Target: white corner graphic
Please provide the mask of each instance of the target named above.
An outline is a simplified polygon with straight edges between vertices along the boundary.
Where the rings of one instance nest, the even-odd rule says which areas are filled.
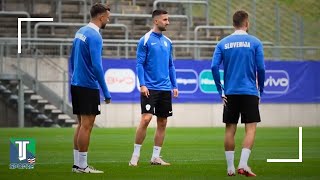
[[[302,127],[299,127],[299,158],[297,159],[267,159],[267,162],[300,162],[304,161],[302,159]]]
[[[21,22],[24,21],[53,21],[53,18],[18,18],[18,52],[20,55],[21,51]]]

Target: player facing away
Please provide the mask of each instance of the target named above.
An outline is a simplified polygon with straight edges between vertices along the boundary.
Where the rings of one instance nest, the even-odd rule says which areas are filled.
[[[98,29],[103,29],[109,21],[110,10],[106,5],[99,3],[92,5],[90,12],[91,16],[91,20],[89,24],[79,29],[75,35],[73,42],[72,53],[71,52],[70,63],[72,72],[71,85],[71,95],[72,99],[73,113],[77,115],[78,120],[78,124],[74,134],[74,164],[72,170],[73,172],[84,173],[103,173],[103,171],[96,170],[92,167],[88,166],[87,159],[87,155],[89,144],[92,127],[93,127],[96,115],[100,114],[100,103],[99,86],[101,87],[106,103],[109,104],[111,99],[104,77],[104,73],[102,67],[102,37]]]
[[[155,134],[153,152],[151,160],[151,165],[169,165],[171,164],[162,160],[160,156],[161,147],[162,147],[165,136],[165,132],[167,123],[167,117],[172,116],[172,99],[171,94],[173,90],[173,97],[178,97],[178,93],[175,68],[173,63],[172,50],[172,44],[171,40],[161,33],[164,32],[169,24],[168,13],[163,10],[156,10],[152,12],[153,28],[139,40],[137,50],[137,60],[136,69],[140,83],[141,99],[141,118],[139,126],[137,127],[135,139],[134,150],[128,166],[137,166],[139,160],[141,147],[146,135],[147,128],[151,120],[153,115],[157,115],[157,126]]]
[[[241,114],[241,123],[245,123],[245,136],[243,142],[243,147],[238,168],[238,174],[249,176],[256,176],[248,165],[248,161],[254,142],[257,123],[260,122],[259,103],[264,87],[265,73],[264,56],[263,47],[261,41],[255,37],[247,33],[249,28],[249,18],[247,12],[240,10],[233,15],[233,25],[235,29],[234,33],[221,40],[216,47],[213,55],[211,68],[213,77],[219,93],[222,99],[224,105],[223,114],[223,122],[226,124],[224,145],[225,147],[225,154],[227,162],[227,172],[229,176],[235,176],[234,157],[235,142],[234,138],[236,131],[239,117]],[[222,62],[223,64],[224,76],[224,84],[223,87],[220,80],[219,67]],[[257,87],[256,81],[258,81],[258,85]]]

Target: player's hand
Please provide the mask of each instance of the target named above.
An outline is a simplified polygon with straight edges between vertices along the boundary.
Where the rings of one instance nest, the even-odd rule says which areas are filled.
[[[223,104],[225,107],[227,103],[227,97],[224,95],[221,96]]]
[[[104,100],[106,104],[110,104],[111,103],[111,99],[106,99]]]
[[[140,89],[142,95],[147,97],[148,98],[150,94],[149,95],[149,91],[147,87],[145,86],[141,86]]]
[[[174,89],[173,90],[173,97],[176,98],[178,97],[179,93],[178,89],[176,88]]]

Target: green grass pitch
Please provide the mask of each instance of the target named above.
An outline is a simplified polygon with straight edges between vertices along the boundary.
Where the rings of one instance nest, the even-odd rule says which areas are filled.
[[[63,179],[87,179],[91,180],[98,179],[135,179],[139,180],[148,179],[168,179],[172,180],[181,179],[243,179],[247,178],[238,175],[234,177],[226,177],[226,165],[223,146],[224,132],[224,128],[168,128],[164,145],[161,153],[162,157],[173,165],[170,166],[151,166],[149,162],[152,152],[154,128],[148,129],[147,137],[141,151],[140,162],[138,167],[129,167],[128,162],[131,157],[135,132],[135,128],[94,128],[92,133],[88,158],[89,164],[100,170],[104,170],[105,174],[77,174],[71,173],[71,167],[73,163],[72,138],[74,129],[70,128],[25,128],[23,129],[11,128],[0,129],[0,180],[13,180],[30,179],[34,180]],[[249,160],[249,164],[257,175],[256,179],[268,179],[272,180],[283,179],[320,179],[319,169],[320,165],[320,127],[307,127],[303,128],[303,163],[267,163],[267,159],[298,159],[298,127],[294,128],[258,128],[255,145]],[[29,170],[9,170],[9,138],[34,138],[36,141],[36,162],[35,169]],[[238,128],[236,142],[235,164],[237,167],[240,156],[241,144],[244,133],[244,128]]]

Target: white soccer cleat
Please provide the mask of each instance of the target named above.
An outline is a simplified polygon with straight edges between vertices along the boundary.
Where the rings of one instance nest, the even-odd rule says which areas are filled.
[[[130,161],[129,162],[129,166],[138,166],[139,158],[139,156],[133,155],[132,156],[132,157]]]
[[[87,166],[87,167],[83,169],[84,168],[78,168],[78,171],[81,173],[103,173],[105,172],[92,168],[94,167]]]
[[[150,165],[160,165],[167,166],[171,165],[171,164],[164,161],[159,157],[155,158],[154,157],[152,158],[150,163],[152,164]]]
[[[75,165],[73,165],[72,170],[72,172],[76,173],[80,173],[78,169],[79,169],[79,167]]]
[[[230,176],[235,176],[236,172],[235,174],[235,167],[230,167],[232,168],[228,168],[227,171],[227,175]]]

